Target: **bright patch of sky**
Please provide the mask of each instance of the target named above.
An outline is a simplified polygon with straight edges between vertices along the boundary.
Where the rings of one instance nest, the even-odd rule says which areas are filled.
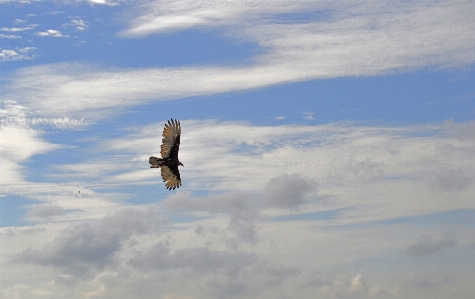
[[[262,298],[474,298],[475,258],[474,204],[475,184],[475,5],[473,1],[237,1],[163,0],[125,1],[0,1],[0,176],[1,298],[10,298]],[[169,118],[180,119],[182,127],[180,155],[183,186],[171,192],[165,189],[159,170],[149,168],[148,157],[159,154],[164,122]]]

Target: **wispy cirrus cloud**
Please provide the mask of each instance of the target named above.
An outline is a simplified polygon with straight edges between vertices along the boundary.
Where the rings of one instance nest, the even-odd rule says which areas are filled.
[[[0,38],[11,39],[21,39],[22,37],[23,36],[15,35],[10,35],[0,34]]]
[[[21,32],[23,31],[35,29],[38,25],[34,24],[27,27],[4,27],[0,28],[1,31],[14,32]]]
[[[7,86],[8,96],[31,106],[42,116],[80,115],[85,110],[91,111],[90,117],[95,118],[109,114],[103,112],[151,102],[173,100],[191,96],[200,96],[260,88],[272,85],[309,80],[347,76],[369,76],[430,67],[435,68],[456,67],[475,62],[475,43],[471,37],[475,31],[475,24],[470,17],[473,3],[469,1],[449,1],[388,4],[368,7],[365,3],[330,5],[322,19],[299,21],[299,12],[303,11],[306,4],[293,4],[282,1],[282,12],[297,5],[296,13],[292,15],[290,22],[278,22],[278,13],[263,2],[243,5],[244,10],[256,10],[260,14],[269,14],[277,19],[270,17],[261,22],[241,22],[245,14],[232,15],[226,26],[219,22],[209,21],[209,25],[221,27],[234,38],[256,43],[266,51],[241,66],[231,67],[209,66],[196,66],[172,68],[113,69],[81,64],[62,64],[38,66],[23,69],[13,74]],[[153,17],[146,13],[133,18],[137,21],[123,35],[138,36],[162,31],[155,28],[153,24],[164,22],[174,28],[189,23],[180,21],[162,21],[177,12],[185,14],[203,10],[206,5],[200,2],[193,5],[186,1],[174,5],[166,2],[165,7],[170,6],[171,11],[155,7],[151,8]],[[44,36],[63,36],[59,31],[44,32]],[[231,9],[215,4],[210,4],[212,9]],[[320,3],[315,10],[325,9],[325,5]],[[74,97],[74,106],[68,103]],[[159,10],[158,16],[153,10]],[[142,27],[149,28],[143,32]]]

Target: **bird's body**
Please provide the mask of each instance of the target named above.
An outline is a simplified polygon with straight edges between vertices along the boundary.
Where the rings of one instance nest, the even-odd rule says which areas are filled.
[[[182,185],[180,175],[178,168],[179,165],[184,166],[178,159],[178,154],[180,142],[181,128],[179,121],[171,119],[165,126],[162,136],[163,136],[161,148],[161,159],[153,156],[149,158],[149,163],[151,164],[151,168],[161,168],[161,175],[164,182],[166,182],[166,188],[169,190],[174,190]]]

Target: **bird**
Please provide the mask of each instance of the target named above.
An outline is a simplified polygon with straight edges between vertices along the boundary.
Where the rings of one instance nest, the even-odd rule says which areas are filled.
[[[184,167],[183,163],[179,162],[178,155],[180,143],[181,126],[179,121],[172,118],[165,124],[162,136],[163,136],[161,148],[161,159],[153,156],[149,157],[150,168],[161,168],[161,176],[166,187],[169,191],[178,188],[182,185],[180,174],[178,167],[180,165]]]

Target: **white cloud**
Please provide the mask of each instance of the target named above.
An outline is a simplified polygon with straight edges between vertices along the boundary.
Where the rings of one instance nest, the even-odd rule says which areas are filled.
[[[344,75],[367,75],[390,72],[405,68],[417,68],[427,66],[451,66],[474,62],[473,42],[467,40],[475,31],[475,23],[469,19],[474,4],[469,1],[440,1],[436,3],[428,1],[410,2],[405,3],[389,1],[374,5],[365,1],[340,2],[288,1],[284,0],[275,2],[263,1],[242,2],[230,1],[158,1],[148,5],[142,14],[133,20],[130,28],[121,34],[134,37],[167,31],[206,26],[232,28],[230,35],[247,40],[251,39],[270,52],[257,59],[265,64],[282,64],[299,68],[310,77],[317,77],[329,71]],[[294,14],[288,23],[280,21],[279,14]],[[316,14],[314,18],[305,19],[310,11]],[[452,32],[460,32],[453,36]],[[302,23],[299,17],[304,18]]]
[[[312,120],[314,119],[314,115],[313,117],[314,113],[312,112],[306,112],[302,113],[304,114],[303,118],[307,120]]]
[[[237,67],[199,66],[172,68],[125,69],[106,69],[96,66],[73,64],[62,64],[39,66],[23,69],[14,74],[6,87],[9,97],[30,106],[43,116],[78,116],[87,110],[91,118],[105,117],[104,110],[112,111],[126,107],[150,102],[172,100],[190,96],[199,96],[265,87],[271,85],[300,81],[347,76],[368,76],[431,67],[438,68],[463,66],[475,62],[475,41],[472,37],[475,32],[475,23],[471,17],[474,2],[468,1],[409,2],[401,3],[389,2],[379,5],[372,5],[365,3],[330,5],[328,15],[324,19],[298,23],[298,13],[291,23],[279,22],[271,18],[265,18],[269,21],[241,23],[248,10],[256,11],[259,16],[291,11],[296,4],[297,12],[306,11],[308,6],[284,1],[274,10],[270,3],[257,1],[254,6],[250,3],[236,10],[228,8],[239,4],[225,4],[223,10],[225,23],[234,22],[229,34],[245,41],[257,43],[265,52],[251,60],[252,64]],[[173,28],[181,28],[183,21],[175,22],[167,19],[175,18],[174,14],[182,11],[184,18],[191,18],[196,11],[202,11],[205,3],[192,4],[185,2],[159,2],[149,11],[159,10],[159,15],[151,17],[147,13],[136,18],[138,24],[132,26],[128,33],[149,34],[162,25],[162,19]],[[191,21],[224,26],[221,22],[211,20]],[[50,36],[59,36],[60,32],[53,30],[41,33]],[[208,14],[220,16],[221,6],[217,4],[217,11]],[[317,3],[317,11],[326,7],[326,3]]]
[[[71,26],[75,27],[76,30],[78,30],[82,31],[87,29],[88,27],[87,23],[83,20],[78,17],[70,17],[71,20],[70,23],[65,24],[62,26]]]
[[[111,6],[120,5],[118,4],[122,1],[118,1],[102,0],[87,0],[87,2],[89,2],[91,4],[106,5]]]
[[[69,37],[69,35],[63,35],[60,31],[52,29],[48,29],[48,30],[41,32],[37,32],[35,35],[43,37],[47,36],[54,37]]]
[[[14,32],[19,32],[29,30],[31,30],[37,27],[36,23],[27,27],[10,27],[12,28],[4,27],[0,28],[1,31]]]
[[[361,274],[359,274],[352,278],[351,283],[349,290],[351,292],[359,292],[368,291],[368,288],[366,284],[363,279]]]
[[[245,192],[250,196],[262,196],[273,215],[283,215],[277,207],[288,209],[304,208],[306,212],[321,211],[321,203],[325,202],[325,210],[341,209],[337,223],[364,222],[474,208],[470,195],[475,185],[467,182],[462,188],[449,188],[443,186],[452,186],[452,169],[456,169],[467,178],[475,177],[471,158],[475,155],[475,139],[462,136],[470,136],[470,131],[461,128],[471,127],[471,123],[458,124],[461,129],[456,135],[447,133],[442,125],[395,127],[374,127],[348,123],[307,126],[254,126],[249,123],[181,120],[183,132],[179,158],[187,166],[181,169],[184,191],[205,190],[219,192]],[[95,159],[60,169],[59,173],[74,178],[84,178],[92,174],[105,184],[138,185],[160,184],[159,172],[148,168],[147,158],[158,153],[160,138],[151,138],[164,123],[158,123],[135,130],[126,136],[105,142],[97,147],[104,151],[100,161]],[[122,165],[122,170],[118,172],[112,165]],[[289,190],[288,197],[280,188]],[[445,167],[446,161],[450,161],[450,168]],[[318,181],[318,195],[315,186]],[[213,163],[205,163],[211,159]]]
[[[33,47],[23,47],[25,48],[5,49],[1,49],[0,52],[0,61],[11,61],[26,60],[30,60],[35,58],[36,56],[35,52],[37,48]],[[34,52],[32,53],[29,52]]]
[[[0,34],[0,38],[11,39],[21,39],[22,37],[18,35],[10,35]]]
[[[20,165],[25,162],[35,154],[44,153],[58,148],[58,145],[50,144],[42,140],[40,133],[32,130],[18,127],[2,126],[0,129],[0,139],[2,140],[0,160],[2,167],[0,171],[2,177],[1,184],[4,185],[14,184],[23,181],[25,176],[24,167]]]
[[[192,27],[210,26],[208,27],[242,24],[254,20],[267,19],[275,14],[296,12],[303,11],[311,8],[310,3],[314,8],[322,5],[313,1],[300,1],[298,2],[285,0],[269,1],[221,1],[217,0],[207,1],[191,1],[187,0],[177,1],[169,1],[165,0],[161,1],[150,2],[142,7],[142,14],[137,18],[132,20],[130,28],[121,33],[127,36],[139,36],[167,31],[180,30]]]

